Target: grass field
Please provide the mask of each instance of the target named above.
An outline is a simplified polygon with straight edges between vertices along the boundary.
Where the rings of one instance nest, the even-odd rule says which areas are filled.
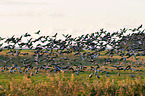
[[[60,61],[62,62],[61,66],[65,66],[68,65],[75,69],[76,68],[75,64],[77,64],[80,68],[81,64],[87,67],[86,69],[82,70],[83,71],[78,73],[80,74],[78,75],[74,72],[72,70],[52,72],[50,70],[54,68],[50,67],[48,70],[40,69],[38,74],[36,74],[36,67],[38,66],[47,65],[50,63],[42,62],[38,64],[35,63],[33,64],[34,68],[32,69],[28,69],[26,72],[30,74],[25,74],[25,72],[19,73],[19,71],[17,70],[11,74],[9,70],[4,70],[4,72],[3,73],[0,69],[0,95],[7,96],[18,96],[16,95],[23,96],[27,96],[25,95],[34,96],[85,96],[104,95],[104,96],[108,95],[109,96],[121,96],[128,95],[126,96],[134,95],[136,96],[141,95],[145,95],[145,72],[144,74],[145,70],[144,64],[145,60],[145,56],[138,56],[140,61],[140,63],[136,63],[136,62],[132,56],[131,58],[124,61],[119,61],[121,57],[117,56],[112,57],[113,61],[114,62],[108,63],[104,62],[104,58],[108,58],[103,54],[106,52],[102,52],[101,54],[94,63],[88,62],[86,62],[90,59],[88,58],[83,61],[80,57],[78,54],[78,56],[74,56],[74,54],[68,54],[68,58],[74,59],[78,59],[75,61],[68,60],[64,60]],[[21,52],[27,52],[30,54],[26,56],[21,56],[13,58],[13,60],[8,63],[9,68],[10,67],[14,64],[19,64],[17,65],[22,66],[23,64],[18,62],[18,60],[26,58],[30,58],[32,60],[34,59],[30,50],[24,50]],[[125,70],[116,70],[114,66],[118,66],[122,65],[124,67],[130,65],[132,69],[136,69],[135,71],[129,70],[123,71]],[[95,68],[99,65],[101,67],[97,69],[100,71],[102,67],[102,71],[97,72],[100,77],[99,79],[91,67]],[[0,58],[4,60],[7,60],[6,54],[6,50],[0,53]],[[89,76],[92,72],[94,74],[93,75],[90,79]],[[4,65],[2,61],[0,61],[0,66]],[[108,73],[109,77],[106,76],[106,70]],[[61,57],[65,57],[67,54],[65,54],[65,56],[59,56]],[[118,73],[122,74],[119,77]],[[21,68],[21,71],[23,71],[23,68]],[[136,76],[134,77],[130,76],[132,75]],[[143,70],[141,71],[136,71],[138,70]]]

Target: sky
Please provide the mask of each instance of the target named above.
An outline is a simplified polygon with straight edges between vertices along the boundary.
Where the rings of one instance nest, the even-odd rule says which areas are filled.
[[[143,28],[145,28],[145,10],[144,12],[145,6],[145,0],[0,0],[0,36],[5,37],[10,37],[13,35],[19,36],[27,32],[31,34],[33,34],[39,30],[41,31],[41,35],[49,35],[51,36],[58,32],[58,37],[62,38],[62,34],[70,34],[75,37],[80,35],[99,31],[102,27],[103,28],[108,31],[113,32],[118,31],[122,28],[134,28],[139,26],[143,23]]]

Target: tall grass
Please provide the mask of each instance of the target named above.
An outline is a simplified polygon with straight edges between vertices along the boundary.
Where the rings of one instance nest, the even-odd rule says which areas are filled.
[[[120,62],[120,57],[118,56],[112,56],[113,62],[110,63],[104,66],[106,56],[105,56],[103,52],[97,59],[94,63],[86,62],[90,59],[88,58],[87,58],[83,61],[79,55],[78,56],[74,56],[74,54],[64,54],[64,56],[59,56],[61,57],[65,57],[65,55],[69,56],[70,59],[77,59],[75,62],[70,60],[62,60],[62,65],[60,66],[65,66],[65,64],[70,64],[68,65],[74,68],[75,68],[74,64],[80,65],[82,62],[89,70],[83,70],[86,72],[82,73],[80,72],[78,76],[74,73],[72,71],[60,72],[52,72],[52,74],[50,74],[50,70],[48,69],[47,71],[43,70],[39,70],[39,74],[35,74],[35,67],[34,68],[33,70],[28,70],[28,73],[34,72],[34,76],[27,75],[23,72],[24,73],[19,73],[18,70],[12,74],[10,74],[9,70],[4,70],[6,71],[0,73],[0,95],[7,96],[59,96],[91,96],[98,95],[98,96],[102,95],[107,96],[105,95],[112,96],[120,96],[129,95],[127,96],[134,95],[136,96],[141,95],[145,95],[145,81],[144,76],[145,76],[143,72],[136,72],[132,73],[129,71],[119,71],[121,74],[121,76],[117,76],[118,70],[116,70],[112,71],[108,69],[113,69],[115,68],[110,65],[120,65],[122,64],[124,66],[131,65],[131,66],[134,70],[138,64],[136,63],[135,62],[134,58],[130,58],[124,62]],[[110,72],[110,77],[106,77],[104,73],[98,73],[100,77],[100,79],[95,76],[94,74],[92,78],[88,78],[89,74],[93,72],[90,68],[90,66],[96,66],[96,62],[101,68],[104,65],[103,71],[107,71],[106,70]],[[13,60],[8,63],[9,67],[12,66],[12,63],[19,64],[17,65],[22,66],[23,64],[18,62],[18,59],[30,58],[30,61],[33,61],[34,58],[31,53],[30,55],[26,56],[27,57],[24,56],[14,57]],[[2,60],[6,60],[9,58],[8,57],[2,54],[0,54],[0,58],[4,59]],[[137,69],[142,69],[145,73],[145,69],[142,65],[137,67]],[[142,64],[144,65],[145,56],[139,56],[139,58],[143,59]],[[134,74],[135,78],[131,78],[130,74]],[[1,60],[0,63],[1,67],[4,64]],[[40,65],[40,66],[44,64],[44,62],[42,62],[38,64]],[[33,65],[35,66],[35,63]],[[20,69],[23,70],[23,68]],[[109,68],[107,69],[104,68]]]
[[[72,73],[68,79],[68,77],[63,75],[64,74],[54,74],[54,76],[47,76],[48,80],[49,81],[45,81],[33,82],[33,81],[30,76],[30,78],[26,77],[28,76],[23,76],[22,80],[17,80],[12,78],[7,85],[0,85],[0,95],[15,96],[19,95],[20,96],[27,96],[25,95],[34,96],[92,96],[96,95],[113,96],[124,96],[124,95],[128,96],[132,95],[139,96],[137,95],[143,96],[145,93],[145,79],[140,77],[132,78],[128,77],[125,79],[117,80],[117,78],[115,78],[109,77],[111,78],[104,77],[97,79],[83,78],[85,80],[83,80],[80,78],[79,78],[73,74]]]

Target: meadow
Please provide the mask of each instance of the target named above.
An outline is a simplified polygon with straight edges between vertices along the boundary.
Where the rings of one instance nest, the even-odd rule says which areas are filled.
[[[84,67],[85,66],[88,68],[84,69],[78,68],[78,70],[80,69],[79,75],[77,75],[74,71],[70,70],[64,71],[50,72],[50,70],[54,68],[52,66],[48,67],[51,69],[44,70],[46,69],[41,69],[39,70],[39,74],[36,74],[36,68],[38,65],[33,68],[34,69],[28,69],[27,72],[31,74],[25,74],[24,72],[20,73],[17,68],[17,70],[11,74],[9,70],[5,70],[3,73],[1,70],[0,79],[0,94],[4,96],[5,95],[15,96],[19,95],[23,96],[27,95],[34,96],[54,96],[65,96],[63,95],[70,96],[87,96],[102,95],[106,96],[107,95],[111,96],[136,95],[144,95],[145,93],[144,91],[145,87],[145,67],[141,64],[137,64],[134,59],[133,57],[129,59],[124,62],[120,60],[119,56],[113,56],[113,62],[106,64],[103,59],[108,57],[104,54],[106,52],[101,52],[101,54],[95,62],[87,62],[87,59],[83,61],[79,55],[78,56],[74,56],[74,54],[66,54],[63,56],[68,55],[70,59],[77,59],[75,62],[71,60],[63,60],[64,65],[62,64],[61,66],[66,66],[69,62],[69,66],[70,66],[75,69],[76,68],[75,64],[77,64],[77,67],[81,67],[82,62]],[[125,67],[129,65],[131,65],[131,68],[136,70],[135,71],[129,70],[123,71],[125,70],[118,70],[117,71],[115,67],[112,66],[123,66]],[[102,72],[97,72],[100,77],[99,79],[95,74],[94,70],[99,64],[99,66],[98,70],[101,70],[102,67]],[[3,52],[2,51],[0,57],[4,59],[3,60],[8,59],[6,56],[6,51]],[[145,60],[145,56],[140,56],[138,57],[144,60]],[[17,62],[18,58],[17,58],[13,58],[13,61]],[[93,75],[90,79],[89,76],[92,72],[94,74]],[[42,61],[39,65],[40,66],[44,65]],[[28,57],[26,58],[31,57],[32,58],[31,54],[26,56]],[[21,52],[30,52],[30,50],[27,51],[25,50]],[[108,73],[109,77],[106,76],[106,70]],[[136,77],[131,77],[131,74],[135,76]],[[23,56],[18,57],[23,59]],[[23,71],[23,68],[20,69]],[[120,73],[120,76],[117,74]],[[2,65],[2,61],[0,62]],[[138,70],[143,70],[141,71]]]

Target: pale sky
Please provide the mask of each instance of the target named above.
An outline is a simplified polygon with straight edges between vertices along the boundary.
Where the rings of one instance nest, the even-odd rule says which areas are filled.
[[[90,33],[98,31],[102,28],[103,28],[108,31],[119,31],[121,27],[122,28],[132,28],[137,27],[142,24],[143,24],[143,28],[145,28],[145,0],[0,0],[0,36],[4,37],[8,36],[9,37],[13,35],[21,35],[27,32],[33,34],[37,31],[40,30],[42,35],[51,35],[51,36],[57,32],[60,38],[63,36],[60,34],[70,34],[74,36],[78,36],[84,34]]]

